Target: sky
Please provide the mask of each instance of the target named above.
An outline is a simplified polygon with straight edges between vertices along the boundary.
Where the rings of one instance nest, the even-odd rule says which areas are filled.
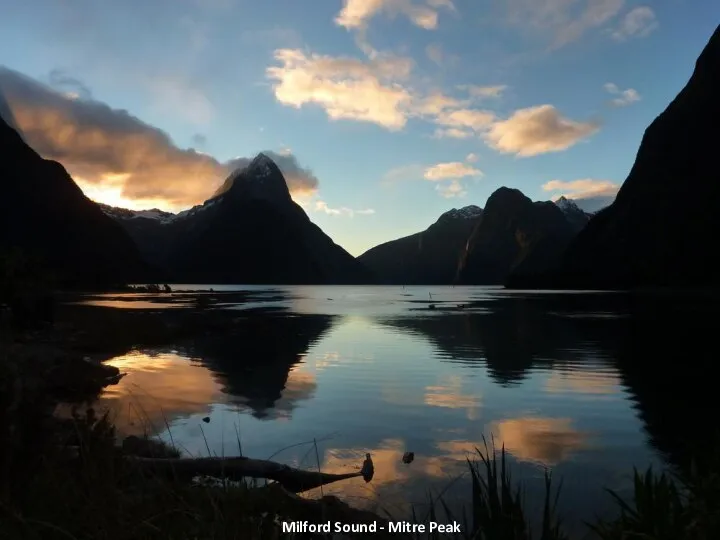
[[[294,199],[333,240],[355,256],[380,243],[425,229],[447,210],[473,204],[483,207],[490,193],[502,186],[518,188],[533,200],[548,200],[563,195],[593,204],[611,199],[629,172],[645,128],[667,106],[691,75],[695,60],[720,21],[720,3],[704,0],[99,0],[0,0],[0,92],[27,141],[44,157],[62,162],[89,198],[118,206],[178,211],[208,199],[230,172],[263,150],[275,159],[284,173]]]

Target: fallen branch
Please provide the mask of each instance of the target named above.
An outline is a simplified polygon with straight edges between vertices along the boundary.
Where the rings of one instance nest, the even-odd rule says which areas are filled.
[[[308,471],[297,469],[271,461],[251,459],[243,457],[227,458],[158,458],[131,456],[124,457],[144,471],[188,481],[197,476],[208,476],[233,480],[239,480],[243,478],[263,478],[276,481],[288,491],[294,493],[299,493],[342,480],[363,476],[360,471],[351,473],[335,474]]]

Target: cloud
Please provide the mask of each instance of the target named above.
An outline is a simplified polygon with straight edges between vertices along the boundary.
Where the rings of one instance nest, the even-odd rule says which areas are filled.
[[[335,23],[348,29],[364,29],[371,19],[382,13],[392,18],[402,15],[408,19],[414,25],[427,30],[432,30],[437,28],[440,8],[446,8],[454,11],[454,5],[451,0],[428,0],[427,5],[415,3],[411,0],[344,0],[344,6],[335,19]]]
[[[478,157],[475,153],[471,153],[467,155],[465,160],[470,163],[474,163],[478,161]]]
[[[445,138],[466,139],[474,136],[474,134],[470,131],[465,130],[457,128],[439,128],[434,131],[433,138]]]
[[[553,370],[545,383],[545,391],[552,393],[574,393],[597,396],[604,395],[616,395],[621,392],[622,384],[620,378],[616,375],[611,373],[579,371],[561,370],[555,371]]]
[[[611,34],[614,39],[618,41],[624,41],[630,38],[636,38],[645,37],[657,29],[659,25],[655,13],[650,7],[645,6],[641,6],[633,9],[623,16],[618,26]]]
[[[71,76],[64,71],[59,69],[54,69],[49,72],[48,80],[51,87],[61,92],[67,97],[78,99],[92,99],[92,93],[90,89],[78,79]]]
[[[200,147],[204,147],[207,143],[207,138],[204,134],[197,133],[192,136],[192,142],[195,146]]]
[[[569,181],[556,180],[552,180],[542,185],[542,189],[547,192],[557,192],[556,197],[563,196],[574,199],[582,199],[600,197],[615,197],[621,185],[608,180],[603,180],[586,178]]]
[[[404,128],[410,119],[422,119],[435,125],[433,137],[464,139],[476,136],[484,139],[489,146],[501,152],[528,156],[564,150],[597,131],[599,127],[596,122],[579,122],[562,117],[552,105],[544,105],[518,110],[507,119],[501,120],[490,110],[472,107],[474,99],[497,97],[506,89],[505,85],[463,87],[470,97],[458,98],[435,91],[423,94],[406,83],[412,75],[413,63],[410,59],[392,56],[377,56],[368,60],[310,54],[298,49],[281,49],[274,52],[278,64],[267,68],[266,74],[273,83],[274,96],[280,103],[298,108],[308,105],[316,105],[322,108],[331,120],[351,120],[376,124],[394,132]]]
[[[459,100],[436,91],[424,97],[416,96],[413,105],[414,110],[418,115],[433,116],[437,116],[449,110],[464,107],[470,103],[466,100]]]
[[[443,379],[440,383],[425,387],[424,403],[429,406],[441,408],[458,409],[465,409],[468,419],[473,420],[479,418],[479,410],[481,406],[481,397],[475,393],[463,393],[463,379],[458,376],[450,376]]]
[[[495,114],[489,111],[463,108],[465,109],[445,110],[441,111],[435,118],[435,122],[447,129],[454,129],[462,131],[466,133],[479,133],[491,125],[496,118]]]
[[[458,179],[466,177],[482,176],[482,171],[466,164],[461,162],[447,162],[445,163],[439,163],[430,167],[425,170],[424,177],[426,180],[433,181],[441,181],[451,179]]]
[[[114,358],[106,363],[126,373],[126,384],[113,386],[111,390],[103,394],[100,403],[102,407],[112,411],[113,424],[121,435],[140,434],[147,430],[147,425],[160,425],[164,422],[202,414],[203,416],[211,411],[210,403],[226,402],[227,396],[223,393],[221,384],[206,370],[173,353],[150,354],[135,352]]]
[[[370,215],[375,214],[375,210],[370,208],[366,209],[355,210],[346,207],[334,208],[329,207],[325,201],[321,200],[316,200],[313,206],[313,210],[317,212],[322,212],[332,216],[342,216],[353,217],[356,215]]]
[[[624,0],[502,0],[504,6],[507,11],[507,18],[510,24],[524,28],[529,27],[550,39],[550,49],[557,49],[576,41],[590,30],[601,27],[615,18],[624,7]]]
[[[408,164],[395,167],[387,171],[383,176],[381,180],[383,184],[391,184],[404,181],[422,179],[426,168],[425,166],[418,164]]]
[[[394,57],[377,59],[366,62],[352,58],[309,55],[298,49],[280,49],[275,52],[275,58],[281,65],[267,68],[266,75],[274,82],[273,88],[276,99],[281,103],[299,108],[306,104],[314,103],[322,107],[331,120],[348,119],[374,123],[392,130],[402,129],[407,121],[407,110],[412,100],[411,92],[396,84],[387,81],[391,78],[408,76],[412,65],[408,60]]]
[[[435,188],[443,198],[460,198],[465,197],[467,193],[464,187],[458,180],[453,180],[446,184],[438,184]]]
[[[458,88],[467,92],[472,97],[481,99],[488,98],[498,98],[502,96],[503,92],[507,89],[507,85],[484,86],[472,85],[460,85]]]
[[[444,182],[450,180],[446,183],[439,183],[435,188],[442,197],[449,198],[457,198],[464,197],[467,193],[463,185],[459,180],[468,177],[478,177],[483,175],[482,171],[462,162],[446,162],[437,164],[427,168],[423,175],[424,179],[434,182]]]
[[[286,149],[282,149],[278,152],[264,149],[263,153],[270,158],[276,164],[283,174],[289,189],[294,197],[308,197],[312,195],[316,192],[319,185],[319,181],[312,171],[308,168],[304,167],[298,162],[297,157]],[[248,166],[254,157],[240,157],[230,160],[223,165],[228,173]]]
[[[566,460],[579,451],[589,448],[589,433],[580,431],[572,426],[572,420],[568,418],[537,418],[526,417],[505,420],[493,423],[491,429],[496,438],[498,446],[503,445],[516,458],[523,461],[535,462],[548,466],[552,466]]]
[[[551,105],[545,104],[515,111],[507,120],[497,122],[492,125],[485,136],[486,142],[493,148],[503,153],[513,153],[521,157],[528,157],[550,152],[557,152],[567,149],[598,131],[600,126],[595,122],[579,122],[562,117],[558,111]]]
[[[433,62],[439,65],[442,65],[444,57],[444,52],[442,46],[438,44],[429,44],[425,50],[427,57]]]
[[[641,98],[639,94],[635,89],[629,88],[625,90],[621,90],[613,83],[606,83],[603,88],[609,93],[618,96],[610,101],[611,104],[618,107],[626,106],[640,100]]]
[[[161,200],[174,209],[190,206],[204,201],[243,159],[223,163],[210,156],[191,149],[180,149],[165,132],[140,120],[124,110],[114,109],[99,101],[71,98],[41,83],[12,70],[0,67],[0,92],[6,100],[26,141],[45,158],[60,161],[79,182],[94,188],[96,193],[100,193],[103,186],[114,189],[126,199],[133,200],[145,199]],[[266,152],[280,167],[293,194],[313,192],[317,189],[318,180],[310,171],[300,166],[295,157]]]

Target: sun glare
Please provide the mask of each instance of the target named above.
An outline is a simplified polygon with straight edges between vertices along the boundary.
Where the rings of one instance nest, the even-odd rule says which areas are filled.
[[[94,201],[116,207],[134,210],[143,210],[156,208],[162,210],[172,212],[176,212],[184,209],[175,206],[162,199],[131,199],[122,195],[122,187],[117,185],[97,185],[76,177],[75,182],[87,197]],[[110,182],[120,180],[122,175],[114,175],[111,179],[107,174],[108,178],[103,178]]]

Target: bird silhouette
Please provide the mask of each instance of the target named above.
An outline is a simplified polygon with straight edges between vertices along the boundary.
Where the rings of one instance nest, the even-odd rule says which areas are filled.
[[[361,474],[366,483],[371,481],[373,477],[374,473],[374,465],[370,453],[367,453],[361,469]]]

